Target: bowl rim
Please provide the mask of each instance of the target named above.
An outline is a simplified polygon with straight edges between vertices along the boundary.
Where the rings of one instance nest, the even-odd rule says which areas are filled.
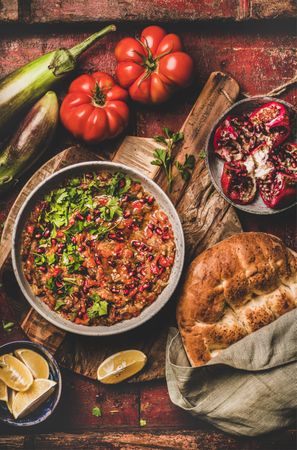
[[[230,204],[234,207],[249,214],[266,216],[279,214],[297,206],[297,199],[288,206],[278,209],[273,209],[267,207],[261,211],[255,209],[251,210],[252,203],[249,205],[241,205],[234,202],[225,195],[221,187],[220,183],[217,182],[211,170],[211,162],[210,160],[212,151],[211,148],[211,139],[214,132],[216,128],[223,119],[229,114],[237,107],[243,104],[248,103],[259,100],[264,100],[268,102],[273,101],[280,103],[287,107],[288,109],[292,110],[297,114],[296,107],[290,103],[284,100],[269,96],[263,95],[258,95],[245,98],[240,100],[236,102],[232,105],[226,110],[220,116],[214,123],[207,137],[205,145],[206,153],[205,163],[212,183],[215,188],[220,195]]]
[[[56,409],[61,398],[62,388],[62,378],[60,368],[56,360],[50,352],[41,344],[27,340],[17,340],[15,341],[11,341],[1,345],[0,348],[0,356],[2,355],[4,350],[8,347],[12,346],[16,349],[20,347],[31,348],[37,349],[44,357],[52,363],[55,369],[58,378],[56,390],[54,392],[56,393],[54,402],[52,408],[46,413],[41,417],[33,421],[21,423],[14,419],[8,422],[0,416],[0,422],[4,423],[5,425],[17,427],[28,427],[37,425],[43,422],[54,413],[55,409]]]
[[[68,332],[80,335],[93,336],[111,336],[127,332],[140,326],[151,319],[165,306],[172,296],[177,286],[182,274],[185,256],[185,244],[184,235],[180,218],[175,207],[167,195],[158,185],[155,181],[147,177],[144,173],[124,164],[110,161],[94,161],[96,160],[72,164],[59,170],[40,182],[32,191],[25,200],[16,217],[13,229],[12,240],[12,262],[14,274],[21,289],[23,294],[31,306],[44,318],[55,326]],[[179,253],[180,265],[175,267],[177,272],[175,278],[171,279],[172,271],[169,280],[169,282],[166,287],[168,292],[165,298],[158,302],[159,297],[148,307],[153,306],[148,317],[141,318],[142,313],[146,308],[135,318],[129,319],[107,327],[102,331],[103,326],[87,326],[73,323],[59,316],[47,307],[46,311],[41,305],[41,301],[30,291],[30,295],[22,280],[21,273],[21,269],[17,261],[19,256],[16,251],[17,234],[21,219],[26,212],[31,199],[38,194],[38,191],[48,185],[55,178],[72,171],[81,168],[89,167],[91,169],[95,167],[99,168],[113,169],[129,173],[136,178],[140,176],[148,186],[152,185],[157,194],[157,201],[161,198],[166,202],[170,211],[174,218],[178,232],[175,236],[175,240],[176,248],[179,247]],[[122,324],[126,325],[113,331],[113,326]],[[128,320],[138,319],[133,324],[128,325]],[[52,312],[54,316],[46,313]],[[97,327],[101,327],[100,331]]]

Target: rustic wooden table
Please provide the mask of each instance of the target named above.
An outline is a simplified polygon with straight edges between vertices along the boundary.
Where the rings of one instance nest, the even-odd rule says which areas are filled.
[[[252,95],[265,93],[293,77],[297,71],[295,48],[296,9],[294,0],[222,0],[218,1],[196,0],[128,0],[124,1],[106,0],[46,0],[1,0],[0,5],[0,77],[45,52],[60,46],[70,46],[97,29],[104,23],[118,22],[118,32],[99,42],[81,58],[80,70],[102,70],[112,73],[115,67],[113,51],[117,39],[141,31],[142,23],[164,22],[167,29],[176,31],[182,36],[185,46],[195,60],[195,82],[187,92],[177,96],[168,104],[154,109],[133,105],[133,118],[129,133],[141,136],[152,136],[159,132],[164,125],[176,130],[183,122],[190,108],[211,71],[221,70],[231,74],[240,84],[243,91]],[[113,449],[205,449],[209,450],[240,449],[294,450],[296,442],[295,430],[287,430],[256,439],[237,438],[224,434],[197,421],[171,404],[167,392],[165,381],[107,387],[63,370],[63,395],[57,411],[47,422],[32,430],[17,430],[0,425],[0,449]],[[240,218],[245,230],[257,230],[271,232],[283,238],[287,245],[296,249],[296,230],[295,211],[273,217],[256,217],[240,214]],[[55,142],[47,154],[46,159],[74,141],[60,128]],[[0,291],[0,320],[15,321],[3,287]],[[16,324],[13,330],[9,335],[0,328],[0,344],[25,337]],[[20,186],[0,203],[0,221],[3,222]],[[297,105],[297,90],[292,89],[281,97]],[[92,408],[97,405],[102,409],[102,417],[93,417]],[[146,427],[140,427],[140,419],[146,419]]]

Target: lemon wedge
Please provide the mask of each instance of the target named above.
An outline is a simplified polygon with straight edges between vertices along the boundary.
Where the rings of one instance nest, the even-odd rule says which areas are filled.
[[[56,382],[52,380],[44,379],[36,379],[28,390],[24,392],[17,392],[12,402],[12,413],[15,419],[24,417],[25,416],[32,412],[41,404],[51,395],[55,388]]]
[[[8,399],[8,389],[6,384],[1,380],[0,381],[0,401],[7,401]]]
[[[28,367],[32,374],[35,379],[38,378],[48,379],[49,375],[49,367],[47,362],[40,354],[29,349],[23,348],[25,349],[18,349],[14,352],[16,357],[24,363]]]
[[[143,367],[146,363],[147,359],[146,355],[142,352],[137,350],[126,350],[112,355],[101,363],[97,371],[97,379],[101,382],[105,384],[115,384],[120,382],[134,375],[144,368]]]
[[[11,389],[8,389],[8,398],[6,402],[7,407],[11,414],[12,414],[12,404],[14,400],[15,396],[17,392]]]
[[[17,391],[26,391],[31,386],[33,382],[33,378],[32,374],[26,365],[10,354],[6,354],[0,357],[0,379],[9,387]]]

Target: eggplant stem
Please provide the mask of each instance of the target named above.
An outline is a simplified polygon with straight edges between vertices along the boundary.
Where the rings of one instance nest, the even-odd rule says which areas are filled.
[[[112,24],[93,34],[86,39],[82,42],[71,48],[70,51],[71,55],[76,59],[77,58],[86,50],[97,40],[102,37],[111,32],[116,31],[116,26]]]

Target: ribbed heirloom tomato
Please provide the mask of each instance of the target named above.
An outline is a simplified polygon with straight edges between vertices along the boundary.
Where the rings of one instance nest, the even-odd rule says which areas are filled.
[[[128,93],[125,89],[117,85],[111,76],[102,72],[98,72],[91,74],[85,74],[80,76],[71,83],[68,93],[64,99],[61,106],[60,113],[61,120],[64,126],[75,136],[82,139],[87,142],[94,143],[117,136],[127,126],[129,118],[129,110],[127,105]]]
[[[129,88],[129,93],[132,99],[147,104],[152,104],[164,102],[169,99],[173,92],[190,84],[193,71],[193,62],[191,57],[186,53],[182,51],[183,47],[180,38],[175,34],[166,34],[165,30],[158,26],[149,26],[143,30],[140,39],[128,37],[121,40],[117,45],[115,49],[115,55],[118,62],[116,73],[120,85],[125,88]]]

